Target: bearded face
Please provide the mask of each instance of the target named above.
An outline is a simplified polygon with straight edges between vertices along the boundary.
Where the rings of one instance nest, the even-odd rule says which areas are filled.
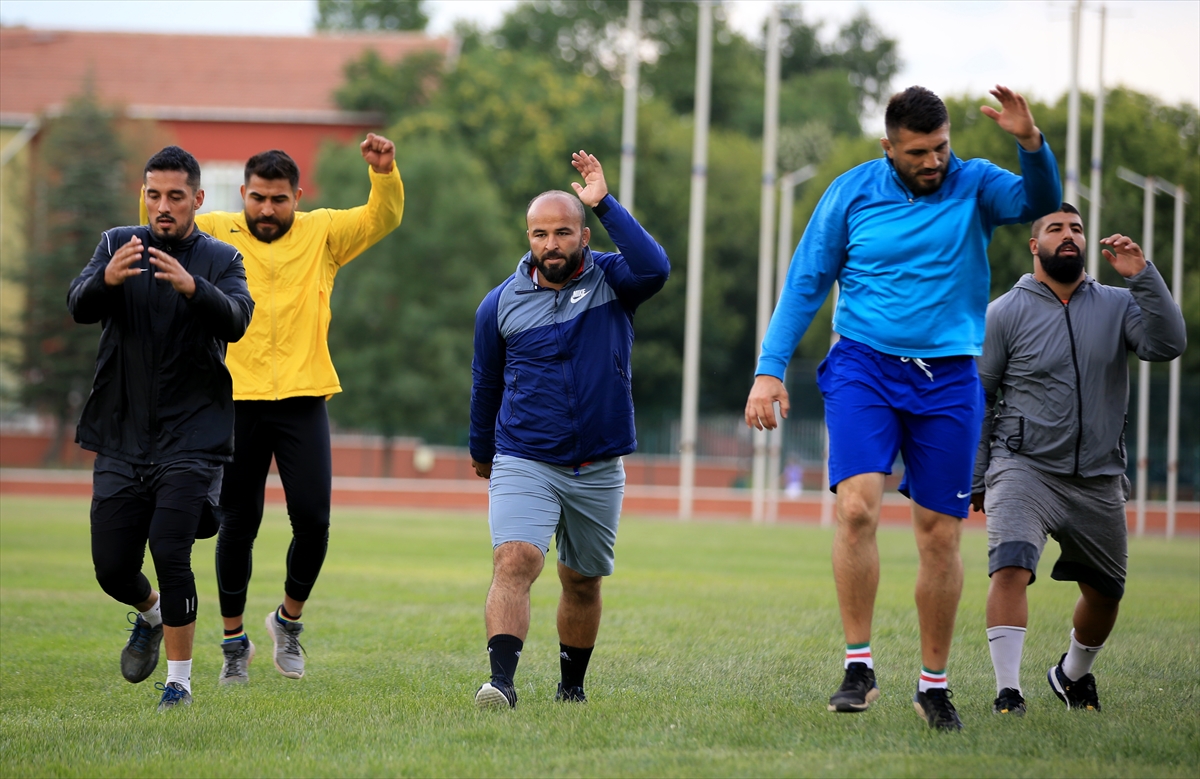
[[[1085,263],[1084,251],[1069,237],[1052,250],[1047,247],[1039,246],[1038,255],[1043,269],[1051,278],[1060,283],[1069,284],[1078,280],[1083,271]]]
[[[561,247],[549,250],[539,256],[535,255],[533,258],[539,274],[542,279],[552,284],[562,284],[572,278],[581,266],[583,254],[583,245],[579,244],[575,249],[565,253]]]

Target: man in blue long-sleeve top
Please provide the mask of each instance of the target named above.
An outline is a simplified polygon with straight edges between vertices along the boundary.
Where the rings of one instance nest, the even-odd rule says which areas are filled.
[[[837,496],[837,524],[832,559],[846,643],[844,683],[830,699],[829,711],[863,712],[879,695],[870,648],[871,621],[880,574],[876,534],[885,481],[899,452],[906,466],[901,491],[910,497],[919,557],[916,592],[923,662],[913,706],[933,728],[955,730],[963,728],[947,688],[946,671],[962,579],[960,521],[968,514],[973,463],[983,411],[983,396],[973,357],[981,355],[990,276],[986,250],[995,226],[1032,221],[1057,209],[1062,194],[1055,160],[1021,95],[998,85],[992,92],[1002,107],[980,109],[1019,142],[1020,177],[981,159],[961,161],[951,152],[948,114],[942,101],[927,89],[913,86],[891,98],[885,114],[884,157],[858,166],[835,180],[821,198],[794,256],[786,284],[764,340],[746,411],[746,423],[759,429],[776,427],[775,402],[785,418],[790,404],[782,380],[791,354],[836,280],[841,290],[832,326],[841,337],[817,371],[829,433],[829,481]]]
[[[479,708],[515,708],[517,700],[513,679],[530,621],[530,587],[542,570],[551,538],[555,537],[562,593],[557,614],[562,678],[555,700],[585,702],[583,680],[600,626],[602,578],[613,573],[613,552],[625,482],[621,456],[636,450],[630,364],[634,313],[639,305],[661,290],[669,274],[669,261],[663,249],[608,192],[602,169],[595,157],[581,150],[571,160],[587,186],[572,183],[577,197],[565,191],[548,191],[534,198],[527,211],[529,249],[513,275],[487,295],[477,311],[474,347],[470,450],[476,474],[489,480],[489,524],[492,534],[494,574],[484,610],[492,677],[475,694]],[[590,206],[618,249],[618,253],[592,252],[583,206]]]

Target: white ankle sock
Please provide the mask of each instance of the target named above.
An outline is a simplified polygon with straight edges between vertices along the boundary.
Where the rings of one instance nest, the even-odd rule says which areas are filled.
[[[928,669],[923,666],[919,677],[918,692],[926,692],[931,689],[936,688],[948,688],[948,681],[945,669],[936,672]]]
[[[144,612],[140,612],[140,616],[152,627],[156,627],[162,624],[161,607],[161,597],[155,601],[154,605]]]
[[[1027,628],[1012,626],[995,626],[987,629],[987,636],[996,678],[997,693],[1006,688],[1014,689],[1020,692],[1020,665],[1023,653],[1023,644]]]
[[[176,682],[190,693],[190,680],[192,660],[177,661],[167,660],[167,666],[168,666],[166,683]]]
[[[873,660],[869,641],[865,644],[853,645],[847,645],[844,664],[844,668],[848,668],[851,663],[858,662],[864,663],[869,669],[873,669]]]
[[[1070,646],[1065,658],[1062,662],[1063,672],[1069,680],[1076,681],[1090,672],[1098,654],[1104,645],[1089,647],[1078,642],[1075,637],[1075,632],[1073,628],[1070,635]]]

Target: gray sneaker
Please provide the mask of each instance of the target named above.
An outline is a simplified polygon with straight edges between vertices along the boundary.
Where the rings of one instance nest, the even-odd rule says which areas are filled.
[[[224,662],[219,678],[219,685],[242,684],[249,682],[248,667],[255,655],[255,645],[248,639],[244,642],[237,641],[222,645],[224,657]]]
[[[276,612],[272,611],[267,616],[264,624],[274,643],[273,659],[276,669],[287,678],[301,679],[305,672],[304,668],[305,662],[302,647],[298,637],[303,631],[303,623],[282,623],[277,619]]]

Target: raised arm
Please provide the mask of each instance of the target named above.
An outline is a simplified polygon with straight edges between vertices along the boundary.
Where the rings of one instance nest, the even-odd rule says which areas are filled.
[[[1140,359],[1151,361],[1169,361],[1181,355],[1186,346],[1186,325],[1180,309],[1172,297],[1163,278],[1156,268],[1145,259],[1139,246],[1127,236],[1115,234],[1099,242],[1108,248],[1102,250],[1104,256],[1115,270],[1126,279],[1133,301],[1127,308],[1124,324],[1125,341],[1128,349],[1135,352]]]
[[[327,209],[322,211],[331,221],[329,236],[330,252],[338,266],[344,265],[383,238],[401,223],[404,205],[404,187],[394,159],[396,149],[390,140],[374,134],[369,134],[360,146],[360,151],[369,168],[371,188],[366,205],[344,210]]]
[[[998,126],[1017,140],[1021,172],[1020,178],[998,167],[985,179],[981,201],[993,226],[998,225],[1029,222],[1058,209],[1062,201],[1062,188],[1055,157],[1034,121],[1027,103],[1021,95],[1006,87],[997,85],[990,93],[1001,103],[1001,111],[985,105],[980,108],[981,112],[995,121]]]

